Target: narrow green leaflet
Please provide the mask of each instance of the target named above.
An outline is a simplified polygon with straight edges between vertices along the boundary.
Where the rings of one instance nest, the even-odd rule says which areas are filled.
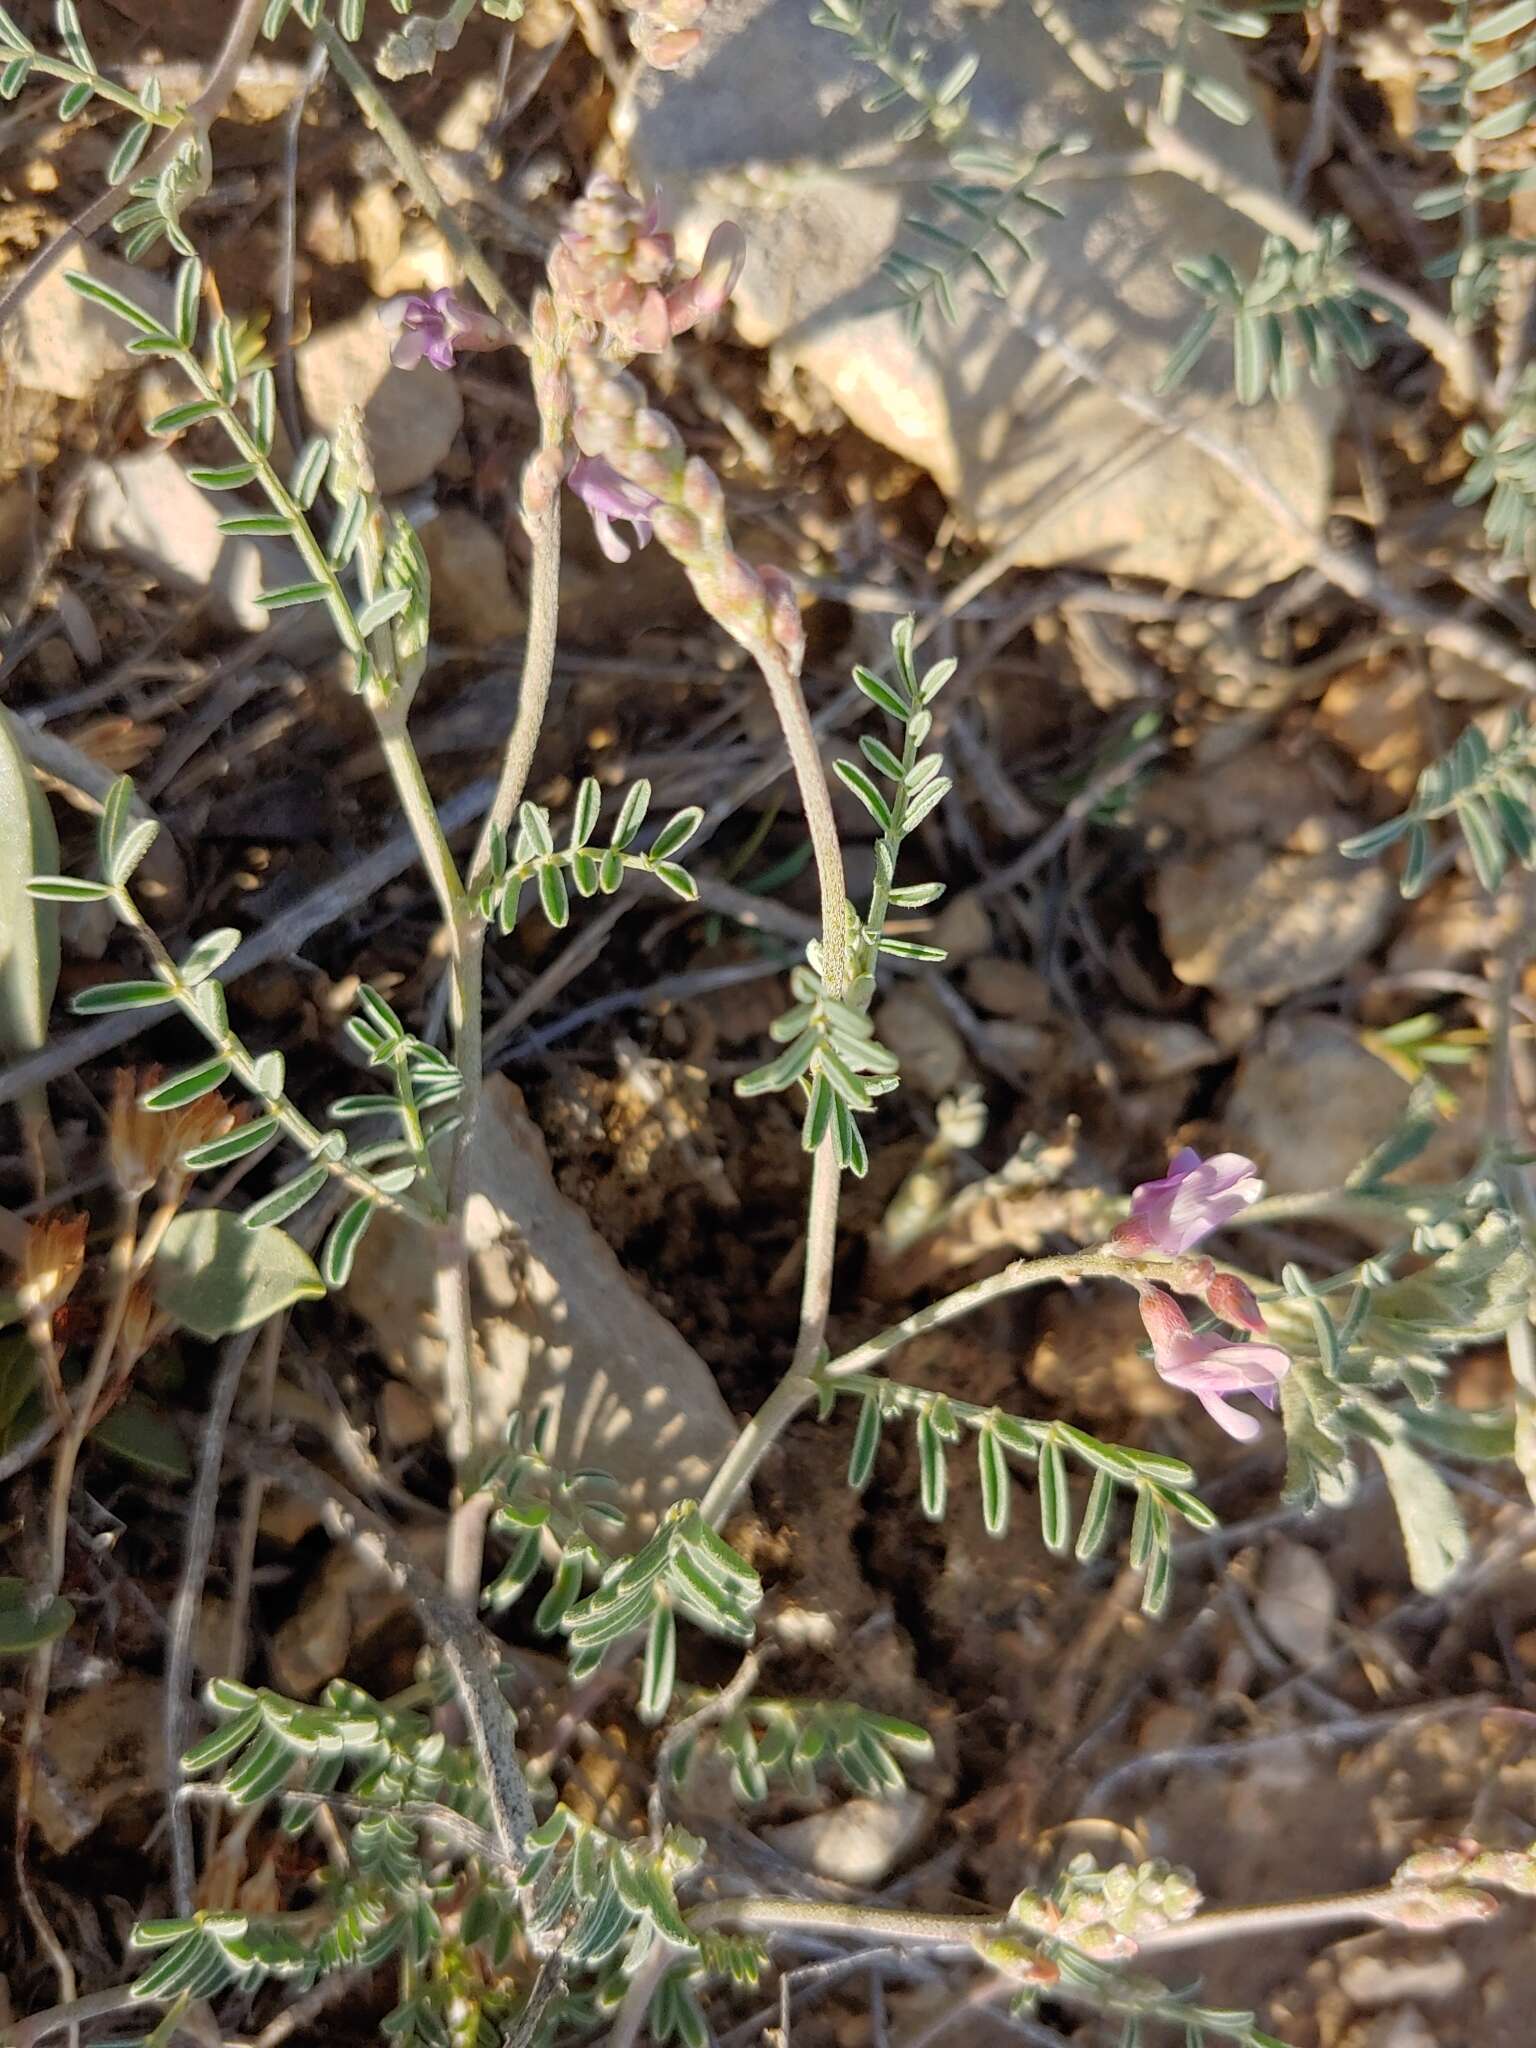
[[[142,1108],[155,1112],[166,1112],[183,1107],[218,1088],[228,1078],[232,1068],[228,1058],[218,1055],[181,1072],[146,1092],[140,1099]]]

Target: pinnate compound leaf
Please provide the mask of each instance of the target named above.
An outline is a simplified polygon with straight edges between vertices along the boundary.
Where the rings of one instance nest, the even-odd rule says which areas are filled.
[[[308,1254],[288,1235],[275,1227],[253,1230],[230,1211],[208,1209],[180,1214],[169,1224],[151,1270],[156,1303],[192,1334],[210,1340],[251,1328],[298,1301],[323,1297],[326,1285]]]

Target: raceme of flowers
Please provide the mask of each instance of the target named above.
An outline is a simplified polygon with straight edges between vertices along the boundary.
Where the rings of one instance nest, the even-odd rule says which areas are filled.
[[[1111,1233],[1110,1248],[1130,1256],[1162,1256],[1177,1263],[1169,1283],[1203,1300],[1210,1312],[1232,1328],[1258,1334],[1266,1325],[1253,1291],[1236,1275],[1219,1272],[1210,1259],[1188,1257],[1194,1246],[1248,1208],[1263,1192],[1254,1161],[1233,1152],[1204,1159],[1187,1147],[1176,1154],[1167,1176],[1136,1186],[1128,1218]],[[1248,1393],[1272,1409],[1291,1360],[1274,1343],[1246,1341],[1216,1332],[1196,1332],[1171,1292],[1140,1277],[1135,1282],[1143,1324],[1151,1341],[1154,1368],[1167,1383],[1194,1394],[1216,1424],[1237,1440],[1250,1441],[1260,1433],[1259,1417],[1231,1405],[1229,1396]]]
[[[739,278],[745,255],[745,239],[736,223],[720,222],[711,235],[696,273],[679,274],[673,237],[661,231],[659,201],[641,202],[615,179],[599,173],[571,208],[547,267],[552,299],[567,351],[598,352],[612,363],[663,350],[675,338],[724,307]],[[453,369],[458,352],[481,352],[506,346],[512,337],[502,323],[465,305],[450,287],[425,295],[407,295],[382,305],[379,315],[394,335],[390,360],[404,370],[424,362],[439,370]],[[590,513],[600,548],[608,560],[621,564],[651,539],[657,496],[638,481],[625,476],[602,454],[589,451],[573,462],[566,480]],[[620,522],[630,527],[634,542],[626,542],[615,529]],[[686,14],[691,0],[675,0]]]

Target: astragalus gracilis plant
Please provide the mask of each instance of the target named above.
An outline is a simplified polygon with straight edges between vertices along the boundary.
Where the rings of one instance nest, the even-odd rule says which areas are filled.
[[[1134,1291],[1158,1373],[1240,1441],[1283,1430],[1290,1500],[1340,1501],[1374,1457],[1395,1498],[1417,1583],[1438,1589],[1464,1556],[1467,1533],[1434,1461],[1445,1450],[1511,1451],[1500,1417],[1447,1420],[1446,1360],[1524,1318],[1533,1280],[1528,1221],[1498,1145],[1466,1180],[1429,1192],[1393,1178],[1428,1134],[1422,1115],[1310,1212],[1368,1204],[1394,1226],[1378,1255],[1333,1273],[1287,1268],[1279,1285],[1199,1247],[1296,1206],[1266,1201],[1251,1160],[1184,1150],[1111,1212],[1099,1243],[1011,1264],[833,1355],[827,1342],[840,1189],[865,1172],[900,1065],[870,1021],[882,976],[943,958],[907,930],[944,892],[902,866],[910,839],[951,790],[935,721],[955,660],[926,661],[914,619],[896,624],[885,663],[852,672],[869,710],[856,757],[835,770],[875,830],[869,897],[850,902],[834,810],[800,679],[806,640],[793,585],[734,548],[724,487],[653,398],[644,367],[726,305],[744,256],[740,231],[722,221],[695,271],[680,266],[658,204],[599,174],[569,212],[530,305],[516,306],[478,251],[465,251],[466,283],[385,306],[396,362],[422,377],[455,375],[460,356],[507,349],[526,355],[540,439],[521,480],[531,606],[515,717],[471,856],[459,866],[414,745],[409,712],[430,656],[431,575],[413,526],[377,492],[360,420],[280,459],[274,370],[245,356],[196,244],[194,202],[210,188],[214,107],[167,108],[98,71],[77,8],[61,0],[49,35],[0,11],[1,91],[59,82],[65,120],[105,102],[124,125],[108,171],[115,227],[130,262],[168,241],[176,264],[170,320],[77,270],[72,287],[122,320],[131,352],[180,376],[186,393],[150,423],[165,442],[216,427],[226,454],[188,474],[229,507],[223,531],[287,544],[299,570],[260,602],[324,613],[387,764],[445,932],[446,1034],[362,986],[347,1028],[370,1084],[313,1109],[292,1097],[282,1055],[235,1030],[220,975],[242,934],[212,929],[174,957],[134,893],[155,833],[125,776],[102,805],[94,873],[34,873],[31,948],[45,1007],[57,905],[104,904],[141,947],[144,974],[77,994],[76,1014],[179,1011],[208,1047],[192,1065],[118,1094],[111,1131],[120,1209],[104,1320],[88,1357],[56,1333],[83,1266],[84,1218],[27,1230],[9,1313],[37,1355],[42,1409],[28,1455],[53,1449],[48,1583],[4,1591],[0,1646],[29,1660],[17,1817],[23,1900],[60,1983],[60,2005],[10,2030],[22,2044],[126,2008],[158,2043],[227,1993],[392,1973],[386,2037],[441,2048],[650,2037],[704,2048],[725,1986],[754,1985],[793,1931],[965,1958],[1023,2014],[1045,1998],[1107,2017],[1134,2043],[1166,2025],[1187,2039],[1274,2048],[1255,2021],[1147,1972],[1184,1944],[1324,1918],[1438,1929],[1495,1911],[1494,1890],[1536,1891],[1531,1858],[1468,1843],[1411,1857],[1383,1887],[1322,1902],[1205,1912],[1194,1878],[1151,1859],[1101,1868],[1083,1857],[999,1916],[762,1894],[679,1820],[694,1763],[713,1752],[746,1812],[779,1787],[888,1796],[933,1753],[924,1729],[848,1700],[786,1697],[758,1688],[759,1574],[724,1534],[763,1459],[803,1410],[851,1415],[849,1485],[865,1487],[887,1431],[909,1440],[922,1516],[945,1518],[953,1458],[975,1456],[986,1531],[1001,1542],[1026,1498],[1061,1569],[1122,1548],[1153,1619],[1167,1608],[1181,1536],[1217,1528],[1187,1462],[890,1378],[885,1362],[912,1340],[1018,1291],[1094,1278]],[[485,948],[531,916],[560,931],[592,901],[648,879],[690,904],[700,889],[684,858],[705,820],[697,804],[658,821],[641,779],[612,808],[589,776],[560,820],[526,794],[553,666],[564,493],[591,517],[619,593],[634,549],[655,544],[679,562],[704,613],[753,660],[795,776],[819,886],[820,924],[742,1097],[784,1094],[797,1112],[810,1171],[798,1333],[788,1371],[696,1499],[674,1502],[636,1548],[604,1474],[552,1463],[547,1414],[519,1415],[494,1458],[477,1453],[464,1213],[481,1092]],[[154,1337],[174,1325],[226,1346],[215,1399],[226,1419],[258,1328],[347,1281],[359,1243],[381,1209],[407,1220],[431,1244],[448,1359],[455,1488],[444,1583],[422,1569],[344,1488],[321,1489],[343,1533],[369,1541],[412,1602],[429,1646],[417,1683],[382,1701],[339,1679],[308,1703],[227,1676],[207,1686],[209,1729],[179,1757],[171,1807],[173,1916],[138,1924],[121,1988],[77,2000],[73,1961],[25,1882],[31,1772],[57,1644],[73,1622],[61,1577],[76,1459]],[[1371,354],[1370,321],[1396,318],[1444,340],[1447,323],[1358,270],[1342,228],[1306,223],[1272,238],[1249,282],[1192,253],[1181,274],[1206,305],[1170,368],[1169,387],[1230,323],[1239,397],[1258,404]],[[962,238],[927,223],[931,258],[895,257],[891,277],[917,321],[969,283],[994,288],[989,242],[1021,239],[1047,153],[1020,164],[971,124],[964,55],[939,76],[890,19],[832,0],[824,22],[868,59],[876,104],[909,103],[911,129],[950,152],[954,174],[935,189],[972,224]],[[518,1653],[484,1621],[526,1604],[526,1627],[563,1659],[572,1714],[605,1679],[631,1687],[654,1779],[646,1828],[620,1834],[578,1814],[524,1754]],[[1536,858],[1528,738],[1520,726],[1497,748],[1469,738],[1427,775],[1410,812],[1350,850],[1370,858],[1406,837],[1410,891],[1430,858],[1429,825],[1459,823],[1487,887]],[[410,150],[380,83],[430,69],[475,8],[408,16],[363,60],[367,10],[351,0],[238,6],[214,83],[293,17],[395,149]],[[311,1845],[268,1910],[198,1908],[192,1795],[271,1813],[281,1834]],[[1517,383],[1509,410],[1467,430],[1497,536],[1524,544],[1530,442]],[[1478,125],[1479,50],[1536,20],[1536,1],[1456,28],[1459,196],[1490,196],[1460,144]],[[1190,69],[1182,44],[1155,59],[1156,113],[1133,101],[1151,146],[1195,177],[1177,122],[1185,93],[1222,113],[1220,88]],[[1504,250],[1466,218],[1446,353],[1459,373]],[[676,64],[694,44],[703,0],[648,0],[631,11],[640,59]],[[263,1192],[238,1212],[196,1201],[195,1180],[272,1154]],[[741,1661],[722,1687],[679,1681],[680,1632],[709,1635]],[[166,1671],[174,1736],[191,1662],[179,1622]],[[275,1449],[258,1468],[303,1492],[316,1475]],[[1204,7],[1200,19],[1239,36],[1263,33],[1263,17]],[[198,1492],[211,1499],[225,1440],[211,1419]],[[187,1581],[196,1602],[209,1536],[194,1510]]]

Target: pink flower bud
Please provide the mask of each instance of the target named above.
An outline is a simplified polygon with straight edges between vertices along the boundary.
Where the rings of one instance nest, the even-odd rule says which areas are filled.
[[[718,478],[708,463],[698,456],[688,460],[684,471],[682,493],[683,502],[699,519],[705,530],[723,539],[725,528],[724,494]]]
[[[775,641],[790,658],[797,672],[804,652],[805,640],[803,622],[793,583],[784,570],[772,565],[763,565],[757,572],[769,599],[770,630]]]
[[[762,614],[766,603],[763,585],[755,570],[741,556],[728,552],[722,556],[719,572],[719,583],[723,613],[734,614],[737,621],[744,624]]]
[[[658,537],[669,552],[684,560],[697,555],[702,548],[703,538],[698,522],[691,514],[675,506],[659,504],[652,516],[652,523]]]
[[[634,421],[634,435],[636,443],[640,448],[677,457],[680,469],[683,446],[681,435],[668,417],[657,409],[646,407],[636,413]]]
[[[1243,1280],[1230,1273],[1217,1273],[1204,1289],[1204,1298],[1212,1313],[1231,1326],[1258,1333],[1264,1332],[1267,1326],[1255,1295]]]
[[[697,274],[674,287],[667,299],[672,335],[680,335],[701,319],[719,312],[728,301],[740,277],[746,254],[745,238],[738,224],[723,221],[712,232]]]
[[[698,46],[701,39],[700,32],[694,28],[663,33],[647,38],[643,53],[648,63],[657,70],[673,70]]]
[[[1158,1251],[1158,1244],[1146,1222],[1141,1218],[1130,1216],[1115,1225],[1107,1242],[1107,1248],[1116,1253],[1132,1257],[1145,1257]]]
[[[1438,1882],[1464,1871],[1470,1859],[1477,1852],[1475,1843],[1460,1841],[1454,1843],[1442,1843],[1412,1854],[1398,1867],[1393,1876],[1394,1884],[1421,1884]]]
[[[1267,1406],[1275,1406],[1280,1382],[1291,1367],[1287,1354],[1276,1345],[1225,1341],[1213,1335],[1195,1335],[1178,1303],[1165,1290],[1143,1283],[1138,1286],[1140,1314],[1152,1343],[1154,1368],[1167,1383],[1195,1393],[1211,1419],[1228,1434],[1245,1442],[1259,1435],[1259,1420],[1231,1406],[1225,1397],[1234,1393],[1252,1393]]]

